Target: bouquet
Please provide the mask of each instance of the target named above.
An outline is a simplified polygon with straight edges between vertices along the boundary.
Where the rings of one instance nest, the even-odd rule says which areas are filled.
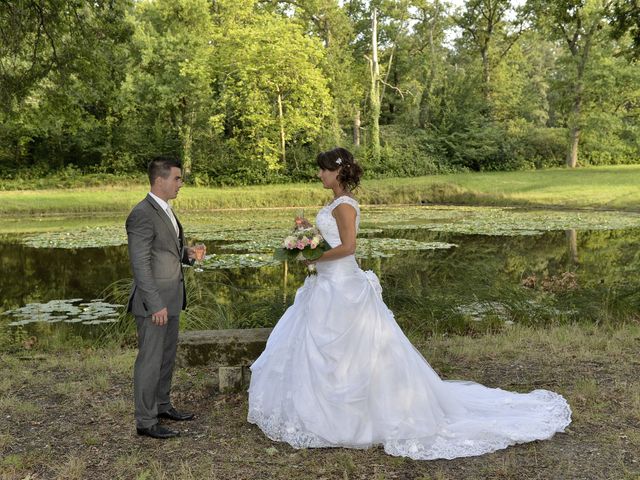
[[[313,261],[318,259],[323,253],[331,248],[323,238],[318,229],[314,227],[303,217],[300,216],[295,219],[295,226],[291,234],[284,239],[281,247],[276,249],[274,253],[274,258],[281,261],[298,260],[306,260]],[[313,272],[315,270],[312,265],[309,265],[309,271]]]

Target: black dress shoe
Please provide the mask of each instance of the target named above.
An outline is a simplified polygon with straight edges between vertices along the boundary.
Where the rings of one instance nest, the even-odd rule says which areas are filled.
[[[138,435],[147,436],[154,438],[161,439],[166,439],[174,437],[179,436],[180,433],[157,424],[154,424],[153,426],[146,428],[137,428]]]
[[[177,421],[185,421],[194,419],[194,414],[190,413],[185,413],[177,411],[174,407],[172,407],[165,412],[160,413],[156,416],[159,418],[163,418],[172,420]]]

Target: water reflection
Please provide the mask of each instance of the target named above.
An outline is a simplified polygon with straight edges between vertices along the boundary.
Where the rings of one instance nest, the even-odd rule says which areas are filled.
[[[494,236],[441,233],[424,230],[390,229],[374,234],[379,237],[404,239],[422,242],[443,242],[457,244],[457,248],[439,250],[403,251],[390,258],[379,257],[361,260],[361,267],[374,271],[381,279],[385,300],[405,330],[420,332],[467,331],[473,322],[517,322],[541,324],[558,321],[621,321],[635,313],[638,301],[640,257],[637,246],[640,229],[590,231],[562,230],[534,236]],[[130,276],[126,246],[82,249],[34,249],[6,239],[0,242],[0,285],[1,311],[12,310],[27,304],[67,299],[94,299],[111,283]],[[205,271],[196,275],[189,271],[187,280],[191,305],[186,321],[192,328],[217,328],[271,326],[293,300],[296,289],[303,283],[306,272],[301,264],[281,264],[276,266]],[[75,334],[92,335],[90,328],[72,324],[46,325],[47,330],[64,329]],[[208,242],[208,252],[222,252],[224,243]],[[0,316],[0,324],[12,321],[7,316]]]
[[[10,310],[32,303],[41,303],[59,299],[82,298],[86,300],[95,299],[110,282],[130,276],[126,246],[83,249],[47,249],[26,247],[15,240],[5,240],[0,242],[0,311]]]
[[[565,231],[567,240],[569,252],[569,258],[572,265],[576,265],[578,262],[578,258],[577,235],[577,231],[574,229],[569,229]]]

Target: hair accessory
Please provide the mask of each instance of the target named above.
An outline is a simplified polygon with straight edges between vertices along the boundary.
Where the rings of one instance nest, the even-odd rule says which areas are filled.
[[[343,162],[343,161],[339,156],[335,161],[335,162],[337,165],[341,165]]]

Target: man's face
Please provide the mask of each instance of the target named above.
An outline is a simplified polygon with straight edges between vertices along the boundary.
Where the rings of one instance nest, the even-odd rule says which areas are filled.
[[[171,167],[170,175],[166,178],[160,177],[155,178],[159,197],[166,201],[176,198],[183,183],[181,170],[176,167]]]

